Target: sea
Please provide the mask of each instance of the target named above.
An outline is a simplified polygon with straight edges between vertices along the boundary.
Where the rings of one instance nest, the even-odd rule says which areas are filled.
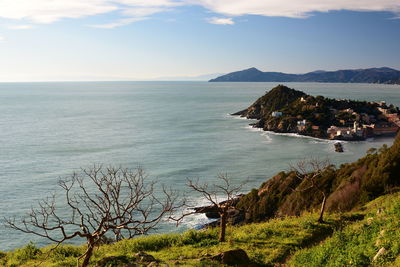
[[[82,168],[89,168],[96,164],[134,169],[141,166],[150,178],[191,197],[186,184],[188,178],[197,179],[201,182],[212,184],[219,174],[227,174],[235,185],[247,180],[243,193],[258,187],[276,173],[290,169],[290,164],[309,157],[327,158],[336,165],[354,161],[363,156],[370,147],[378,148],[385,144],[391,145],[394,138],[377,138],[359,142],[344,142],[345,153],[335,153],[332,141],[298,136],[291,134],[276,134],[249,127],[251,121],[229,115],[247,107],[279,83],[219,83],[197,82],[48,82],[44,83],[0,83],[0,218],[22,217],[42,199],[54,193],[61,197],[62,191],[57,182]],[[400,85],[309,83],[284,83],[290,87],[310,94],[334,98],[373,101],[383,101],[400,107]],[[48,245],[48,240],[6,228],[2,222],[0,226],[0,250],[6,251],[25,245],[31,240],[39,246]],[[159,232],[182,231],[208,221],[203,214],[188,219],[177,228],[173,222],[162,222]],[[192,196],[191,202],[200,205],[208,204],[202,198]]]

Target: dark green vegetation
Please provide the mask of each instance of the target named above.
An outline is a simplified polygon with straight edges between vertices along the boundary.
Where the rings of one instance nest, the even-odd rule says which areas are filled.
[[[303,92],[291,89],[283,85],[279,85],[274,88],[258,99],[248,108],[232,115],[240,115],[247,118],[252,119],[262,120],[263,118],[271,116],[272,112],[278,111],[291,105],[294,101],[298,100],[302,97],[308,96]]]
[[[283,85],[278,85],[254,102],[251,106],[246,109],[233,114],[252,119],[260,120],[253,126],[269,131],[284,133],[296,133],[321,138],[328,138],[327,129],[332,126],[341,127],[348,127],[351,131],[354,127],[354,123],[358,124],[357,132],[346,138],[350,140],[364,139],[367,135],[366,128],[361,127],[370,123],[392,125],[379,109],[385,110],[389,113],[398,113],[400,110],[392,105],[388,106],[383,103],[360,101],[331,99],[321,96],[311,96],[304,93],[287,87]],[[274,115],[275,112],[280,112],[279,116]],[[373,135],[373,131],[371,127],[371,135]]]
[[[325,171],[319,179],[319,185],[324,191],[328,195],[326,207],[329,212],[342,212],[351,210],[364,204],[384,194],[387,194],[398,190],[400,185],[400,133],[391,147],[384,146],[378,150],[370,150],[366,156],[353,163],[344,164],[337,168],[333,166]],[[318,208],[322,200],[322,196],[315,188],[310,188],[305,191],[300,190],[309,187],[308,181],[298,179],[293,171],[281,172],[266,182],[258,189],[254,189],[239,201],[238,207],[246,212],[246,222],[257,222],[275,217],[299,215],[304,211]]]
[[[395,84],[400,84],[400,71],[393,69],[384,67],[382,68],[374,68],[350,70],[326,71],[316,71],[304,74],[289,74],[278,72],[263,72],[255,68],[252,68],[226,74],[209,81],[211,82],[304,82],[347,83],[372,83]]]

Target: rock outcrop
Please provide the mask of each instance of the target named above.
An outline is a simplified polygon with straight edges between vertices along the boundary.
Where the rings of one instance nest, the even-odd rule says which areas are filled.
[[[219,263],[228,265],[233,266],[250,266],[251,264],[250,260],[246,252],[242,249],[236,249],[232,250],[226,251],[214,256],[207,258],[214,261],[218,261]]]

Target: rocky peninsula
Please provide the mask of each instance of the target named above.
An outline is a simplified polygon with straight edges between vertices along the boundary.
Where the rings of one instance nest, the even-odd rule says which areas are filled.
[[[256,128],[261,128],[266,131],[272,131],[278,133],[292,133],[324,139],[357,141],[376,136],[394,136],[399,131],[400,125],[400,111],[398,107],[381,102],[375,102],[359,101],[343,99],[332,99],[321,96],[312,96],[300,91],[289,88],[283,85],[279,85],[258,99],[249,107],[232,115],[258,120],[259,121],[251,125]]]

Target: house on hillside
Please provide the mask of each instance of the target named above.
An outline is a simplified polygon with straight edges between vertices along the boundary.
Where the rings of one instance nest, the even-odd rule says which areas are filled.
[[[395,135],[399,130],[399,126],[395,124],[389,123],[380,123],[378,124],[373,124],[371,127],[373,130],[374,135],[377,136]]]
[[[278,111],[274,111],[274,113],[273,111],[271,115],[273,116],[271,117],[280,117],[284,114],[283,113]]]
[[[300,132],[302,132],[306,130],[306,126],[307,122],[304,118],[304,120],[297,121],[297,130]]]
[[[356,122],[355,121],[353,127],[342,127],[332,126],[327,129],[327,134],[329,139],[336,139],[353,140],[357,140],[365,138],[365,132],[364,128],[359,126],[360,125]]]

